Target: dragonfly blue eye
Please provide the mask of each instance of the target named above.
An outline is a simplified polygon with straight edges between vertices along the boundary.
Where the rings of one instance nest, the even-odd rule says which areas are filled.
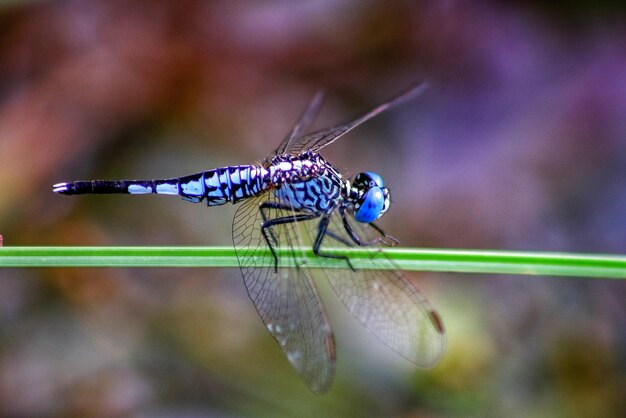
[[[380,188],[385,187],[381,176],[373,172],[364,172],[359,174],[354,178],[353,186],[360,189],[368,189],[372,187],[378,187]]]
[[[365,223],[371,223],[380,217],[385,203],[385,197],[380,187],[372,187],[364,194],[355,207],[355,218],[358,222]]]
[[[366,172],[362,174],[368,175],[371,182],[372,180],[375,184],[377,186],[381,188],[384,187],[384,184],[381,176],[376,173],[372,172]]]

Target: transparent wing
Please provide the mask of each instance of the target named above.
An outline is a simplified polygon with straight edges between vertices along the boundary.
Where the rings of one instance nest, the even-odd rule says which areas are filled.
[[[285,153],[286,150],[290,148],[292,142],[305,132],[314,120],[319,112],[324,95],[323,91],[318,91],[307,106],[292,129],[272,155],[277,155]]]
[[[264,202],[276,202],[272,190],[259,196],[246,200],[239,207],[233,220],[233,241],[247,291],[264,323],[292,365],[303,378],[312,391],[321,393],[328,389],[334,374],[335,351],[333,335],[328,319],[309,272],[306,268],[292,267],[302,265],[301,254],[298,250],[301,246],[297,224],[285,224],[272,227],[277,250],[287,251],[290,255],[279,258],[277,272],[273,266],[273,258],[268,252],[266,242],[261,233],[262,218],[258,206]],[[293,211],[270,209],[269,213],[271,218],[293,216]],[[262,267],[272,263],[272,267]]]
[[[402,356],[421,367],[427,368],[433,366],[439,362],[446,350],[446,338],[441,319],[424,294],[408,281],[381,249],[379,244],[363,247],[369,249],[369,256],[379,270],[323,269],[332,287],[349,312],[368,330],[387,346]],[[346,248],[346,243],[352,242],[344,227],[339,211],[333,211],[327,234],[322,243],[322,248]],[[376,230],[367,224],[358,223],[348,214],[347,216],[354,231],[364,240],[371,240],[380,235]],[[315,236],[318,228],[308,228],[309,235]],[[331,235],[341,239],[335,239]]]
[[[288,141],[283,152],[296,155],[308,150],[316,152],[335,141],[345,134],[361,124],[381,113],[397,105],[405,102],[414,98],[425,91],[428,86],[427,82],[417,84],[413,85],[404,91],[382,103],[363,115],[347,123],[339,125],[306,135],[296,139]]]

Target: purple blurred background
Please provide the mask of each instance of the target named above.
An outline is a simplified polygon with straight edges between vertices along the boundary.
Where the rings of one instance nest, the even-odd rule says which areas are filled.
[[[394,206],[380,224],[406,246],[625,253],[626,237],[626,6],[609,1],[544,6],[542,2],[436,1],[178,1],[18,1],[0,2],[0,230],[6,245],[229,245],[233,207],[208,208],[167,197],[91,196],[70,198],[51,194],[49,185],[66,180],[171,177],[226,165],[261,161],[281,140],[316,89],[328,92],[317,128],[347,120],[417,80],[428,79],[432,88],[417,100],[373,120],[325,150],[323,154],[348,176],[367,169],[380,173],[393,192]],[[16,416],[496,416],[527,417],[617,416],[626,409],[626,286],[610,280],[470,275],[410,274],[436,305],[448,330],[449,350],[440,367],[420,371],[387,350],[358,326],[320,282],[337,336],[339,369],[330,393],[319,398],[307,390],[266,331],[248,299],[238,269],[3,269],[0,273],[0,414]]]

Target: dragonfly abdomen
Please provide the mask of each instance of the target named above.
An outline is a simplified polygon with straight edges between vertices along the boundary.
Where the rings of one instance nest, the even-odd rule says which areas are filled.
[[[177,186],[179,194],[186,200],[197,202],[206,199],[207,206],[215,206],[227,203],[236,203],[240,200],[255,196],[269,187],[270,181],[268,170],[263,167],[254,165],[241,165],[237,166],[229,166],[203,172],[179,178]]]
[[[53,186],[53,192],[69,195],[88,194],[156,194],[181,195],[185,201],[198,202],[205,200],[208,206],[222,205],[229,202],[234,203],[246,198],[254,196],[266,189],[270,183],[268,170],[262,167],[254,165],[240,165],[223,167],[186,176],[166,179],[144,180],[100,180],[60,183]]]
[[[153,193],[159,180],[94,180],[90,181],[78,181],[54,184],[53,188],[53,192],[68,195],[93,194],[134,194]]]

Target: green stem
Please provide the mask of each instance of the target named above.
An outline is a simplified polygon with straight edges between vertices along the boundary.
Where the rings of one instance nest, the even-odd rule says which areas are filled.
[[[574,276],[579,277],[626,278],[626,256],[616,255],[509,251],[432,249],[390,248],[384,251],[402,270],[474,273]],[[233,247],[0,247],[0,267],[238,267],[237,258]],[[356,269],[377,269],[377,256],[371,259],[371,251],[363,248],[330,251],[349,255]],[[316,257],[310,249],[303,249],[303,256],[308,267],[346,268],[345,261]],[[271,257],[266,250],[264,254],[265,266],[272,266]]]

